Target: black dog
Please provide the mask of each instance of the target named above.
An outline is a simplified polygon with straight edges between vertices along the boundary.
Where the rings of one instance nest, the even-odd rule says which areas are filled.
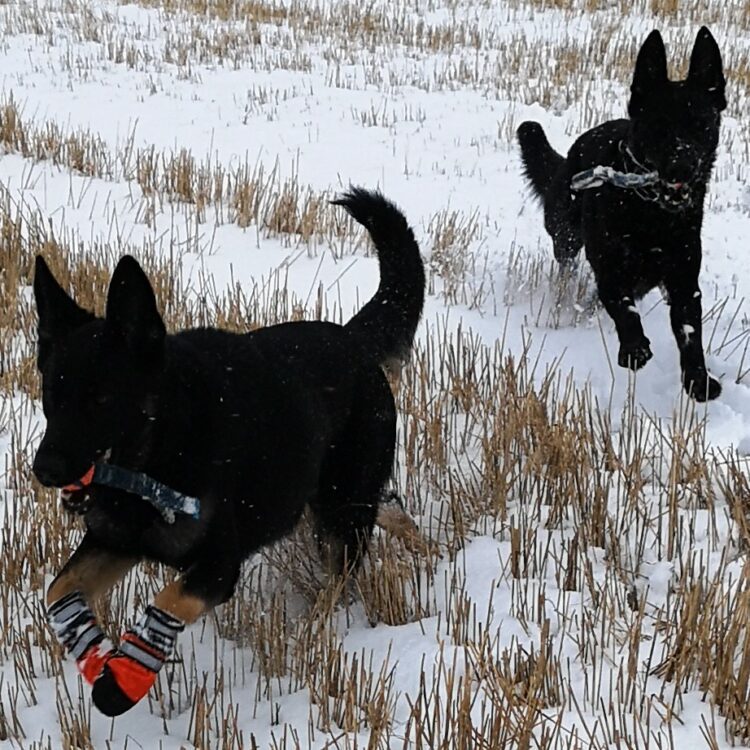
[[[545,227],[553,240],[555,256],[562,263],[573,261],[583,244],[594,273],[601,302],[615,323],[620,344],[618,365],[637,370],[653,356],[633,301],[659,284],[664,289],[670,304],[671,325],[679,348],[683,385],[688,394],[700,401],[716,398],[722,390],[718,381],[707,374],[702,344],[701,294],[698,283],[701,260],[701,231],[706,187],[714,164],[720,126],[720,112],[726,107],[725,83],[720,52],[710,32],[704,26],[696,37],[686,81],[669,81],[664,43],[658,31],[651,32],[637,56],[628,109],[629,119],[609,121],[583,134],[572,146],[566,159],[553,150],[538,122],[525,122],[517,129],[527,179],[544,203]]]
[[[371,534],[392,468],[395,446],[395,407],[391,390],[381,365],[408,355],[423,306],[425,278],[418,246],[402,212],[380,195],[355,188],[337,202],[369,230],[378,251],[381,279],[377,294],[344,326],[323,322],[285,323],[241,335],[204,327],[167,335],[148,279],[134,258],[123,257],[112,275],[104,320],[80,308],[56,281],[42,257],[37,257],[34,290],[39,315],[38,356],[47,425],[32,470],[43,485],[62,488],[66,507],[83,515],[87,531],[82,541],[47,593],[49,621],[93,689],[94,704],[108,716],[124,712],[148,692],[183,627],[233,594],[242,561],[259,548],[290,533],[307,505],[313,512],[323,553],[339,572],[356,565]],[[136,626],[124,634],[117,650],[105,641],[89,606],[142,558],[183,570],[182,577],[162,590]]]

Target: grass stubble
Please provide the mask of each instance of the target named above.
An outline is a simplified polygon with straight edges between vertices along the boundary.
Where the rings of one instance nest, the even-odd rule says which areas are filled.
[[[617,414],[556,366],[542,371],[530,333],[525,350],[509,355],[501,339],[491,348],[466,330],[449,330],[439,321],[426,324],[409,366],[395,385],[400,413],[396,484],[433,545],[417,551],[382,533],[376,534],[368,560],[353,580],[324,585],[308,525],[248,564],[235,597],[183,640],[148,701],[168,733],[170,717],[186,715],[186,736],[197,748],[260,748],[247,722],[261,719],[273,726],[272,748],[360,748],[363,733],[370,748],[676,748],[675,731],[698,696],[713,708],[700,730],[707,747],[718,747],[719,738],[750,741],[750,565],[750,492],[745,458],[706,446],[704,412],[685,402],[668,423],[652,419],[629,403]],[[40,213],[4,189],[0,193],[0,434],[6,442],[0,574],[0,738],[31,748],[56,747],[56,738],[25,720],[25,709],[38,703],[44,680],[55,680],[57,726],[64,748],[92,748],[89,700],[79,681],[64,678],[62,654],[44,622],[39,593],[68,556],[82,529],[62,511],[55,494],[31,481],[30,462],[39,432],[38,377],[34,364],[35,319],[28,288],[34,255],[40,251],[82,304],[101,312],[111,266],[123,251],[137,255],[151,275],[169,329],[214,324],[240,331],[282,320],[346,316],[324,288],[304,301],[288,291],[283,274],[217,292],[207,276],[185,283],[181,250],[166,258],[153,243],[132,247],[121,237],[92,245],[50,225]],[[504,45],[469,19],[415,26],[412,0],[387,18],[373,5],[348,4],[335,16],[303,3],[150,2],[175,24],[167,46],[149,53],[115,33],[117,18],[67,1],[57,11],[83,40],[99,42],[102,57],[133,67],[178,64],[189,78],[199,63],[244,64],[304,67],[305,59],[292,49],[282,60],[269,42],[291,31],[311,41],[328,39],[332,85],[355,86],[339,74],[343,59],[365,59],[363,85],[385,85],[367,55],[405,42],[425,54],[459,49],[424,87],[482,87],[492,77],[490,94],[562,106],[585,93],[591,41],[608,30],[610,43],[598,61],[612,80],[627,80],[633,50],[613,27],[618,2],[605,11],[593,0],[519,1],[509,4],[517,12],[591,13],[593,34],[552,50],[536,39],[514,37]],[[131,138],[114,151],[94,134],[27,117],[10,95],[0,105],[0,142],[6,149],[94,180],[127,182],[147,226],[169,205],[201,222],[233,223],[312,256],[331,251],[341,258],[367,246],[361,232],[328,205],[329,196],[251,162],[230,168],[183,150],[136,149]],[[487,217],[442,209],[423,227],[433,290],[450,303],[481,307],[495,292],[481,255]],[[505,305],[526,303],[535,326],[575,325],[585,318],[589,292],[585,276],[570,279],[561,291],[549,263],[514,247],[508,263]],[[344,648],[346,624],[364,617],[375,626],[418,626],[439,645],[433,664],[425,656],[415,692],[398,692],[395,657]],[[99,615],[113,637],[171,572],[147,565],[99,604]],[[470,597],[464,563],[478,535],[491,536],[498,544],[491,604]],[[638,7],[667,24],[702,18],[699,5],[643,0]],[[282,697],[304,690],[309,697],[309,721],[304,731],[279,720]],[[13,6],[6,33],[44,33],[49,19],[33,9]],[[746,50],[728,52],[736,107],[746,101],[749,82]],[[750,26],[748,12],[735,3],[721,16],[714,2],[707,10],[713,22]],[[719,300],[706,313],[707,331],[735,312],[730,300]],[[354,113],[364,127],[389,127],[400,114]],[[735,350],[746,341],[709,336],[714,351]],[[256,97],[272,107],[285,93],[266,89]],[[512,617],[519,632],[509,637],[500,623]],[[78,69],[95,68],[102,60],[77,60]],[[467,67],[461,52],[468,49],[479,62]],[[511,121],[499,124],[499,136],[512,132]],[[553,74],[534,77],[534,64]]]

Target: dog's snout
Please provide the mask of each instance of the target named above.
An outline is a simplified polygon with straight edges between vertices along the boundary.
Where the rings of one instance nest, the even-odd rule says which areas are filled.
[[[666,181],[674,183],[689,183],[700,169],[701,161],[698,154],[691,148],[686,146],[675,150],[667,162],[666,167],[662,176]]]
[[[68,474],[68,464],[64,457],[59,453],[55,451],[46,449],[41,449],[37,452],[32,469],[34,474],[41,484],[48,487],[58,487],[62,486],[70,481]]]

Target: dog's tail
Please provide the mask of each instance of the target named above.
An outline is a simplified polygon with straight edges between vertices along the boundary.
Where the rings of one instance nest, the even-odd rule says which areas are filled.
[[[376,293],[354,317],[346,324],[346,328],[361,335],[380,364],[390,367],[408,358],[417,326],[422,313],[425,291],[425,273],[419,249],[412,230],[401,211],[379,193],[353,187],[332,203],[342,206],[359,223],[367,229],[376,247],[380,270],[380,282]]]
[[[552,148],[540,124],[533,121],[526,121],[521,124],[517,131],[517,138],[520,145],[525,174],[538,198],[544,198],[548,188],[558,168],[564,163],[565,159]]]

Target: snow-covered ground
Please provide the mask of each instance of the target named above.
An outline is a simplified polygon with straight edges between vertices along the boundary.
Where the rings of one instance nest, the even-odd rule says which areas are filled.
[[[58,661],[40,616],[41,591],[71,539],[50,541],[49,522],[65,530],[50,496],[37,494],[13,467],[28,467],[43,416],[21,389],[4,387],[0,421],[6,458],[4,572],[15,581],[2,609],[0,735],[12,747],[506,747],[729,747],[735,740],[725,727],[709,653],[680,662],[687,638],[717,612],[712,642],[739,644],[721,664],[748,666],[732,611],[744,605],[743,454],[750,453],[749,320],[750,154],[747,121],[750,20],[740,0],[650,15],[660,4],[507,2],[408,0],[365,7],[336,0],[261,2],[215,3],[210,18],[192,12],[200,3],[95,4],[42,0],[1,6],[0,85],[7,134],[10,101],[27,128],[98,139],[98,156],[78,169],[8,149],[0,159],[5,214],[34,222],[77,258],[91,255],[110,265],[124,251],[174,264],[189,304],[241,289],[264,298],[277,282],[312,315],[318,300],[331,318],[347,317],[377,288],[377,265],[362,243],[326,231],[308,241],[255,224],[239,226],[230,207],[209,199],[203,212],[174,194],[143,195],[133,156],[153,148],[158,160],[185,150],[201,163],[230,172],[242,165],[271,176],[268,199],[273,204],[288,181],[325,197],[352,184],[379,188],[402,208],[416,230],[432,277],[413,375],[404,377],[397,482],[424,531],[443,546],[428,564],[381,539],[382,558],[361,587],[374,586],[378,565],[406,564],[406,614],[378,617],[373,591],[350,594],[328,609],[287,579],[278,555],[251,561],[236,600],[184,633],[179,664],[162,679],[162,700],[145,701],[113,723],[96,714],[70,663]],[[654,291],[639,304],[655,358],[634,378],[615,366],[617,341],[611,321],[595,304],[586,269],[564,288],[557,278],[540,213],[522,183],[513,132],[522,119],[539,119],[561,151],[582,128],[624,112],[634,53],[650,27],[662,28],[674,69],[681,69],[704,16],[725,52],[731,96],[704,227],[703,293],[708,364],[725,388],[719,400],[696,409],[681,394],[677,351],[660,294]],[[140,571],[112,599],[114,631],[130,620],[160,573]],[[491,482],[505,422],[516,430],[508,487]],[[654,669],[669,655],[685,667],[684,676]],[[501,364],[509,354],[520,368],[514,381]],[[29,316],[27,288],[14,315]],[[600,449],[609,435],[613,456]]]

